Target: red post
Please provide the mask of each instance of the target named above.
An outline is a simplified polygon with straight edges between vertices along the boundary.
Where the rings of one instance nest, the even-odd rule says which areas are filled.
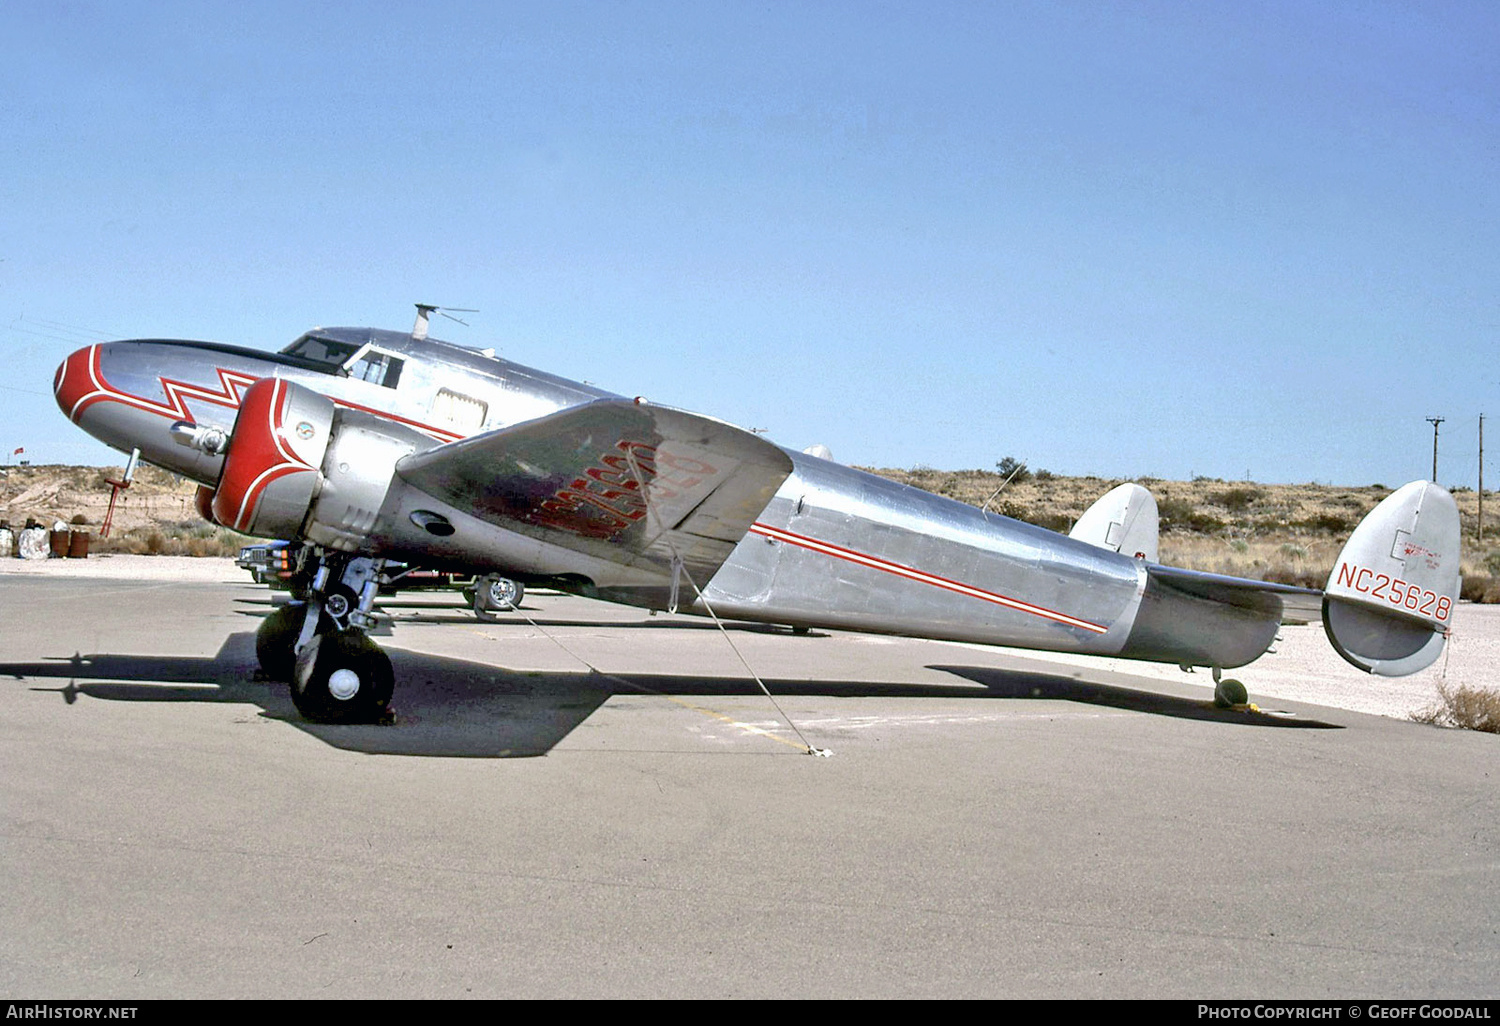
[[[117,500],[121,492],[130,486],[130,482],[107,479],[105,483],[111,485],[111,499],[100,532],[100,538],[108,537]]]

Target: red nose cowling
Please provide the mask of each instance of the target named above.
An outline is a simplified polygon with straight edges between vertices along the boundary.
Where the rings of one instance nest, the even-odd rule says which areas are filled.
[[[54,394],[60,409],[76,423],[84,409],[106,394],[100,385],[99,368],[99,355],[100,345],[93,345],[77,351],[68,356],[56,371],[54,382]]]

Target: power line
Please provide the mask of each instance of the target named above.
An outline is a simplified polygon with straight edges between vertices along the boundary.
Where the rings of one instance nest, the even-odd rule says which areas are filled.
[[[97,336],[98,340],[111,340],[120,337],[120,333],[105,330],[70,324],[45,318],[28,318],[22,313],[9,326],[14,328],[23,322],[40,326],[49,329],[82,336]]]

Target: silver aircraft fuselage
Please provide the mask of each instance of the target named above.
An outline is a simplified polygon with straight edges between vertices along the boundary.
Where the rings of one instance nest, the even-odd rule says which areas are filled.
[[[1280,621],[1280,605],[1233,607],[1156,585],[1140,560],[803,453],[786,450],[794,469],[714,576],[684,591],[683,610],[752,620],[1224,667],[1242,666],[1269,648]],[[123,452],[138,447],[144,460],[212,487],[220,480],[224,457],[183,443],[184,430],[232,432],[242,396],[255,381],[275,376],[312,389],[346,410],[358,410],[398,424],[438,446],[616,395],[446,342],[381,330],[336,328],[311,331],[279,354],[204,342],[138,340],[97,344],[72,354],[56,372],[55,393],[61,409],[84,430]],[[661,592],[641,588],[633,570],[485,523],[445,541],[413,527],[407,509],[383,509],[364,546],[365,554],[428,565],[559,581],[600,598],[666,607]],[[468,511],[448,508],[441,513],[461,521]]]

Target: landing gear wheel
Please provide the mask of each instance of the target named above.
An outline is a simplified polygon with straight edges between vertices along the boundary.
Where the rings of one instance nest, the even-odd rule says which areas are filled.
[[[1214,698],[1214,705],[1220,708],[1228,708],[1245,705],[1248,701],[1247,689],[1243,683],[1234,679],[1225,679],[1218,682],[1215,687]]]
[[[341,584],[328,589],[323,602],[323,614],[321,626],[323,630],[343,630],[347,628],[349,614],[359,606],[358,596]]]
[[[501,611],[509,611],[519,608],[524,594],[524,587],[520,582],[496,575],[489,575],[477,583],[474,599],[474,610],[476,618],[484,622],[497,622],[500,618],[496,614]]]
[[[284,682],[291,681],[296,659],[294,649],[306,612],[306,605],[282,605],[274,611],[263,621],[256,634],[256,655],[261,669],[268,679]]]
[[[293,703],[303,716],[315,722],[348,724],[378,722],[382,717],[393,693],[394,677],[389,657],[359,630],[343,630],[317,635],[297,657],[291,687]]]

